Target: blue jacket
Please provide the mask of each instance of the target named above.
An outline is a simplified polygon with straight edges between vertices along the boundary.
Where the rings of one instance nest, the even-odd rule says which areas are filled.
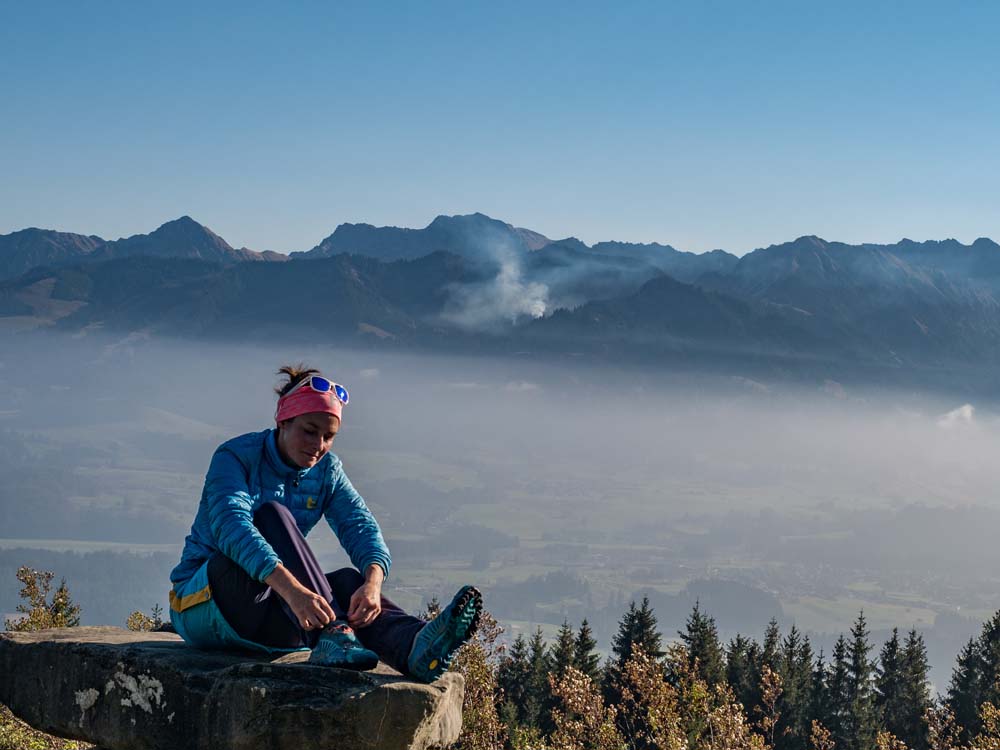
[[[275,501],[289,508],[301,532],[306,536],[321,517],[325,518],[355,566],[362,572],[373,563],[381,566],[388,576],[391,558],[378,525],[362,498],[349,481],[337,456],[329,452],[311,469],[293,468],[284,463],[277,450],[274,429],[236,437],[222,444],[213,455],[195,520],[186,541],[180,562],[169,576],[176,588],[188,581],[209,558],[219,551],[235,561],[254,579],[262,581],[271,574],[280,561],[274,550],[253,525],[253,512],[266,502]]]

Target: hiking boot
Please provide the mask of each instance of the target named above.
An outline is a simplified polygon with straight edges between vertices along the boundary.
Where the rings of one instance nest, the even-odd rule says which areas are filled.
[[[363,671],[375,668],[379,660],[376,654],[362,645],[350,627],[342,623],[334,622],[324,628],[309,658],[309,663],[326,666]]]
[[[482,595],[474,586],[464,586],[458,592],[447,607],[433,620],[427,623],[416,635],[408,660],[408,670],[411,676],[429,683],[436,679],[448,669],[455,653],[476,631],[482,609]]]

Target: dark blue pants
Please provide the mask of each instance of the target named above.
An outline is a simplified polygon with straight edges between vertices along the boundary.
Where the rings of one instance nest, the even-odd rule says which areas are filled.
[[[240,637],[269,647],[280,648],[313,647],[319,636],[319,630],[307,631],[301,628],[294,614],[277,593],[265,584],[254,580],[234,561],[220,553],[209,560],[208,575],[213,599],[224,617]],[[279,503],[269,502],[260,507],[254,515],[254,525],[275,550],[284,565],[302,585],[326,599],[340,621],[346,622],[351,597],[364,581],[363,575],[353,568],[344,568],[332,573],[324,573],[288,509]],[[408,614],[388,599],[382,596],[380,615],[369,626],[357,630],[356,634],[363,645],[376,653],[381,660],[406,675],[408,657],[415,635],[425,623],[420,619]]]

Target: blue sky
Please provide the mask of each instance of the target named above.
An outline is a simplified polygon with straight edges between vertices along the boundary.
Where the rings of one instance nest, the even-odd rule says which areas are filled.
[[[605,3],[242,3],[158,4],[104,2],[52,4],[6,3],[0,20],[0,233],[37,226],[116,237],[149,231],[164,221],[189,213],[237,246],[284,251],[309,249],[344,221],[422,227],[439,214],[483,212],[556,238],[572,234],[590,243],[607,239],[666,242],[695,252],[720,247],[739,253],[808,233],[848,242],[1000,236],[1000,3],[667,2]]]

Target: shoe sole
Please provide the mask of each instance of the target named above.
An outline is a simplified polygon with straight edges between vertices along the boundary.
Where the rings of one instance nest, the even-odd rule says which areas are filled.
[[[447,670],[460,647],[470,640],[478,628],[482,610],[482,595],[475,586],[464,586],[455,596],[449,605],[448,612],[449,620],[447,626],[427,647],[428,654],[436,654],[430,661],[422,677],[429,682],[434,680]]]

